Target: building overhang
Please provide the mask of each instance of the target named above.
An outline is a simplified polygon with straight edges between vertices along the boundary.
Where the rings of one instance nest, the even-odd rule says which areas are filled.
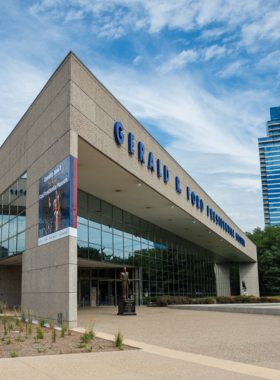
[[[255,262],[255,260],[248,255],[242,246],[238,249],[234,238],[232,238],[232,243],[196,219],[181,208],[173,204],[165,197],[160,193],[146,184],[123,168],[115,161],[110,159],[81,138],[78,138],[78,188],[103,200],[173,233],[183,238],[222,256],[224,259],[236,262]]]

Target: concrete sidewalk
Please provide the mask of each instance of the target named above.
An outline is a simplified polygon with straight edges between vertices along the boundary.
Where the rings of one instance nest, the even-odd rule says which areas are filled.
[[[277,317],[204,312],[194,311],[172,310],[165,308],[137,308],[137,317],[125,317],[117,316],[115,308],[99,308],[79,310],[79,324],[85,327],[89,320],[93,317],[95,321],[95,330],[99,330],[98,337],[112,340],[116,332],[120,329],[125,336],[125,343],[140,348],[142,350],[101,353],[93,353],[4,359],[0,359],[0,379],[15,380],[38,380],[53,379],[57,380],[124,379],[155,379],[172,380],[177,379],[220,380],[256,380],[261,379],[280,380],[280,348],[279,339],[280,327]]]

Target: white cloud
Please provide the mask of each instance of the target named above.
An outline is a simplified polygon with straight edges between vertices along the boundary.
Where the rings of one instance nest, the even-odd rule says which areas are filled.
[[[40,69],[23,61],[19,64],[18,60],[11,58],[6,59],[4,57],[1,62],[1,68],[5,74],[0,76],[0,101],[1,107],[0,122],[1,128],[0,147],[4,141],[34,100],[47,81],[50,73],[41,71]]]
[[[277,51],[272,52],[265,57],[260,60],[257,66],[259,70],[269,70],[274,69],[272,70],[280,71],[279,63],[280,61],[280,50],[275,50]]]
[[[198,59],[198,53],[191,49],[189,50],[185,50],[168,61],[161,67],[162,72],[163,71],[168,71],[176,69],[179,69],[185,66],[187,63],[194,62]]]
[[[244,72],[243,66],[246,61],[247,60],[240,60],[232,63],[227,66],[218,73],[219,76],[223,78],[227,78],[241,74],[245,73]]]
[[[133,64],[138,65],[143,59],[144,58],[140,55],[139,55],[133,60]]]
[[[219,38],[221,38],[219,37],[227,32],[227,29],[225,28],[219,27],[221,28],[211,28],[203,30],[200,36],[199,35],[199,39],[209,40],[213,40]]]
[[[207,61],[213,58],[219,59],[221,57],[225,55],[226,55],[226,50],[225,46],[213,45],[208,48],[205,49],[204,54],[205,60]]]
[[[248,49],[253,52],[258,50],[260,40],[261,41],[267,41],[268,45],[280,39],[280,30],[279,26],[280,14],[280,6],[279,1],[275,8],[269,9],[257,20],[252,22],[247,22],[242,28],[242,41]]]

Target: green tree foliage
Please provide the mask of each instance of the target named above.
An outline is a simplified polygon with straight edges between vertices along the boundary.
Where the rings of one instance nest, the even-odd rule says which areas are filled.
[[[257,247],[258,260],[259,272],[260,288],[262,293],[280,293],[280,226],[268,226],[263,230],[258,227],[254,229],[253,233],[245,233],[248,237]]]

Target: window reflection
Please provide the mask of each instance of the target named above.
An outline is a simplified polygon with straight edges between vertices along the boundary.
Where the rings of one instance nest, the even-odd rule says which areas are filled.
[[[0,195],[0,226],[3,226],[0,230],[0,260],[10,255],[13,255],[24,251],[25,247],[25,239],[26,219],[25,215],[26,205],[26,184],[27,176],[25,172],[23,176],[12,184],[7,191]]]
[[[143,303],[150,302],[152,296],[161,295],[187,295],[193,297],[197,296],[216,295],[216,288],[214,266],[218,259],[218,256],[187,241],[140,218],[96,198],[83,193],[79,198],[82,202],[83,207],[78,203],[78,256],[88,259],[142,268],[142,276],[140,275],[142,294]],[[12,236],[4,228],[2,235]],[[18,231],[20,231],[21,220],[18,216]],[[11,226],[10,231],[14,231]]]

